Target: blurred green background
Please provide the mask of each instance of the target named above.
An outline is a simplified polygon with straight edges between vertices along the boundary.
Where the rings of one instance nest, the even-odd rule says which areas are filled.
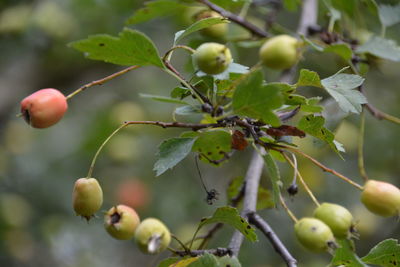
[[[153,266],[168,253],[157,256],[147,256],[140,253],[132,241],[115,241],[105,232],[102,225],[102,213],[88,223],[75,215],[71,206],[71,194],[75,180],[85,176],[94,153],[106,137],[125,120],[152,120],[171,121],[174,105],[157,103],[138,97],[139,93],[155,94],[168,96],[176,81],[153,67],[136,70],[99,87],[93,87],[69,101],[69,110],[62,121],[48,130],[31,129],[21,118],[17,118],[20,99],[41,88],[57,88],[67,95],[80,86],[118,71],[121,67],[85,59],[83,55],[68,47],[67,43],[98,33],[117,34],[133,11],[142,5],[142,1],[126,0],[53,0],[44,1],[0,0],[0,266],[50,266],[69,267],[92,266]],[[212,206],[207,205],[194,163],[194,155],[190,156],[172,170],[157,178],[152,170],[158,145],[166,138],[179,135],[182,131],[175,129],[165,129],[149,126],[134,126],[123,131],[110,142],[100,156],[93,174],[100,181],[105,194],[104,211],[123,200],[137,208],[141,218],[156,217],[164,221],[173,233],[185,241],[189,239],[200,219],[213,213],[216,207],[226,205],[225,189],[232,178],[244,175],[251,151],[236,153],[230,162],[218,168],[200,162],[202,174],[209,188],[216,188],[220,193],[220,199]],[[399,237],[400,232],[397,219],[383,219],[371,214],[360,204],[358,191],[334,177],[299,159],[300,169],[319,199],[344,205],[352,211],[357,221],[361,237],[356,243],[359,255],[364,255],[378,242],[389,237]],[[365,149],[367,171],[372,178],[385,180],[400,186],[399,174],[400,170],[400,126],[376,119],[367,114]],[[296,140],[305,151],[316,157],[325,164],[361,183],[357,168],[358,117],[353,115],[338,125],[332,123],[329,129],[338,131],[338,139],[347,149],[344,161],[325,148],[313,144],[312,140]],[[366,94],[371,103],[389,113],[400,117],[400,64],[387,61],[378,61],[371,69],[366,78],[365,87]],[[292,223],[282,209],[260,211],[261,215],[269,222],[303,267],[320,267],[329,263],[329,255],[315,255],[304,250],[294,238]],[[264,236],[259,234],[259,243],[244,243],[240,256],[243,266],[260,267],[284,265]],[[163,54],[173,42],[173,34],[184,27],[182,19],[159,19],[136,27],[151,37]],[[316,71],[323,77],[330,76],[345,65],[336,56],[310,52],[305,54],[300,66]],[[287,198],[290,206],[298,217],[310,216],[314,207],[302,190],[294,199]],[[233,50],[237,62],[251,66],[257,62],[257,48],[246,48],[235,46]],[[295,32],[298,13],[281,10],[276,21]],[[233,229],[227,227],[218,233],[210,245],[223,247],[228,244]],[[364,17],[364,25],[370,32],[379,32],[379,20],[373,17]],[[177,52],[173,61],[180,70],[190,60],[185,53]],[[387,37],[400,42],[399,25],[387,29]],[[292,171],[280,164],[285,186],[291,181]],[[348,21],[351,36],[357,37],[365,33]],[[327,95],[311,88],[303,88],[300,92],[309,95]],[[320,25],[327,26],[326,9],[320,12]],[[266,76],[269,81],[277,80],[277,73],[266,70]],[[251,19],[262,27],[263,16],[255,16]],[[266,4],[261,11],[267,14],[271,6]],[[264,174],[262,182],[268,186],[268,177]],[[241,32],[231,24],[232,33]],[[202,39],[199,35],[194,35],[191,41]]]

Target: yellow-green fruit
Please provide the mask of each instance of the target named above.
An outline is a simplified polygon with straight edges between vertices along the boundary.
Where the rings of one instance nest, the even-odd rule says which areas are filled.
[[[210,42],[208,43],[204,43],[197,48],[193,55],[194,64],[202,71],[208,74],[217,74],[221,73],[227,69],[229,65],[232,61],[232,57],[229,48],[224,45],[216,43]]]
[[[136,230],[140,222],[140,219],[137,213],[131,208],[125,205],[120,205],[111,208],[105,215],[104,220],[104,226],[107,232],[113,237],[120,240],[128,240],[133,238]]]
[[[314,210],[314,217],[322,221],[329,226],[335,237],[340,238],[346,238],[349,236],[351,228],[353,224],[353,217],[351,213],[347,209],[342,206],[336,204],[328,203],[324,203]]]
[[[206,36],[213,38],[221,39],[222,38],[227,34],[228,30],[228,24],[226,23],[220,23],[208,27],[201,30],[200,33]],[[206,10],[201,12],[200,12],[195,16],[197,21],[198,20],[214,17],[219,18],[224,18],[220,14],[214,11],[210,10]]]
[[[307,218],[303,218],[296,223],[294,227],[296,236],[300,243],[306,248],[314,252],[321,252],[328,251],[330,245],[335,243],[334,235],[329,227],[325,223],[318,219],[313,218],[309,218],[305,217]]]
[[[142,252],[149,254],[155,254],[159,253],[163,251],[167,248],[170,243],[171,239],[171,235],[168,229],[160,220],[153,218],[148,218],[143,220],[137,228],[135,234],[135,239],[138,246]]]
[[[287,69],[291,67],[296,64],[299,58],[298,45],[298,40],[295,38],[288,35],[279,35],[269,39],[264,43],[260,49],[259,54],[261,60],[264,65],[270,68],[278,70],[282,70]]]
[[[103,193],[101,188],[98,182],[95,178],[79,178],[75,183],[73,190],[73,207],[77,215],[79,215],[89,220],[100,208],[102,204],[103,200]]]
[[[389,183],[380,181],[372,180],[368,180],[364,186],[363,192],[361,194],[361,200],[362,202],[368,210],[378,215],[385,217],[398,216],[400,213],[400,189],[393,185]]]

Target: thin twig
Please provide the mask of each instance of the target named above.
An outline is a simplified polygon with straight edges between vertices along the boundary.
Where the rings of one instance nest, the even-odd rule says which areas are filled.
[[[353,181],[349,178],[339,173],[334,170],[327,167],[320,162],[315,159],[302,151],[292,147],[285,146],[284,148],[291,151],[301,155],[307,158],[308,159],[317,166],[321,168],[323,171],[328,172],[338,177],[348,183],[352,185],[360,190],[363,190],[363,187],[357,183]]]
[[[298,221],[298,220],[291,210],[290,210],[286,204],[286,203],[283,198],[281,194],[280,196],[280,201],[286,213],[287,213],[294,223],[297,223]]]
[[[117,72],[106,77],[95,81],[93,81],[79,88],[67,96],[66,97],[67,100],[71,99],[72,97],[88,88],[98,85],[101,85],[111,80],[128,72],[135,69],[139,68],[141,66],[134,65],[136,66],[131,66],[118,72]]]
[[[291,165],[294,170],[296,176],[300,178],[299,179],[306,191],[312,200],[316,205],[316,206],[320,206],[320,204],[304,180],[301,174],[298,170],[297,167],[284,152],[280,153],[285,157],[286,161]]]
[[[194,123],[171,122],[150,121],[128,121],[124,124],[131,125],[139,124],[144,125],[152,125],[159,126],[163,128],[189,128],[195,131],[202,129],[209,128],[224,127],[225,125],[221,123],[212,123],[208,124]]]
[[[288,267],[296,267],[297,263],[296,259],[292,256],[285,246],[273,230],[265,220],[260,216],[256,213],[250,213],[249,216],[249,222],[256,226],[269,240],[277,253],[283,258],[286,263]]]
[[[187,256],[196,257],[202,255],[206,253],[215,255],[221,257],[226,255],[230,255],[232,254],[230,249],[228,248],[217,248],[215,249],[199,250],[181,251],[174,251],[173,253],[181,257]]]
[[[360,122],[359,136],[358,149],[358,166],[361,177],[366,181],[369,179],[365,169],[364,160],[364,156],[363,147],[364,143],[365,127],[365,113],[364,108],[362,112],[361,111]]]
[[[207,6],[211,9],[222,15],[223,17],[227,18],[231,21],[249,30],[254,35],[261,37],[266,37],[270,36],[268,33],[254,25],[245,19],[222,8],[219,6],[214,4],[207,0],[199,0],[197,1]]]

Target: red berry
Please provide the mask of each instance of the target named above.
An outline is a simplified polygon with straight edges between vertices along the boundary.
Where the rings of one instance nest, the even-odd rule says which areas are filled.
[[[21,101],[21,112],[26,122],[35,128],[46,128],[51,126],[55,124],[62,118],[68,107],[66,98],[60,91],[50,88],[42,89],[28,96]]]

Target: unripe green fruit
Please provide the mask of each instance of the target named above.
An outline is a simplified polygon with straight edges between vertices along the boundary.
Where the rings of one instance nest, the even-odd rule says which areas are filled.
[[[259,54],[261,60],[264,65],[270,68],[278,70],[282,70],[287,69],[291,67],[296,64],[299,58],[298,47],[298,40],[295,38],[288,35],[278,35],[280,36],[273,37],[269,39],[264,43],[260,49]]]
[[[303,218],[296,223],[294,227],[296,236],[300,243],[306,248],[314,252],[323,252],[328,250],[332,244],[335,244],[334,236],[330,228],[325,223],[318,219],[313,218],[309,218],[305,217],[307,218]]]
[[[66,97],[62,93],[55,89],[48,88],[46,89],[42,89],[28,96],[21,101],[21,112],[26,122],[35,128],[46,128],[51,126],[57,123],[62,118],[68,107]]]
[[[347,238],[353,225],[353,217],[351,213],[347,209],[342,206],[336,204],[328,203],[324,203],[314,210],[314,217],[322,221],[329,226],[335,237],[340,238]]]
[[[104,220],[104,224],[105,228],[110,235],[115,238],[121,240],[128,240],[134,237],[135,232],[138,225],[139,225],[140,221],[138,214],[131,208],[127,206],[123,205],[119,205],[111,208],[105,215]]]
[[[226,23],[219,23],[221,24],[216,24],[203,29],[199,32],[202,34],[209,37],[219,39],[223,38],[227,33],[228,31],[228,24]],[[219,18],[224,18],[220,14],[214,11],[210,10],[200,11],[196,16],[196,20],[200,20],[202,19],[214,17]]]
[[[202,71],[208,74],[217,74],[221,73],[227,69],[229,65],[232,61],[232,57],[229,48],[224,45],[216,43],[210,42],[208,43],[204,43],[197,48],[193,55],[194,64]]]
[[[137,228],[135,234],[135,239],[138,246],[142,252],[149,254],[155,254],[159,253],[163,251],[167,248],[170,243],[171,239],[171,235],[168,229],[160,220],[153,218],[148,218],[143,221],[140,224]]]
[[[79,178],[75,183],[73,190],[73,207],[77,215],[79,215],[89,220],[100,208],[102,204],[103,200],[103,193],[101,188],[98,182],[95,178]]]
[[[400,213],[400,189],[393,185],[385,182],[373,180],[368,180],[364,186],[364,190],[361,194],[361,200],[368,210],[378,215],[385,217],[398,216]]]

